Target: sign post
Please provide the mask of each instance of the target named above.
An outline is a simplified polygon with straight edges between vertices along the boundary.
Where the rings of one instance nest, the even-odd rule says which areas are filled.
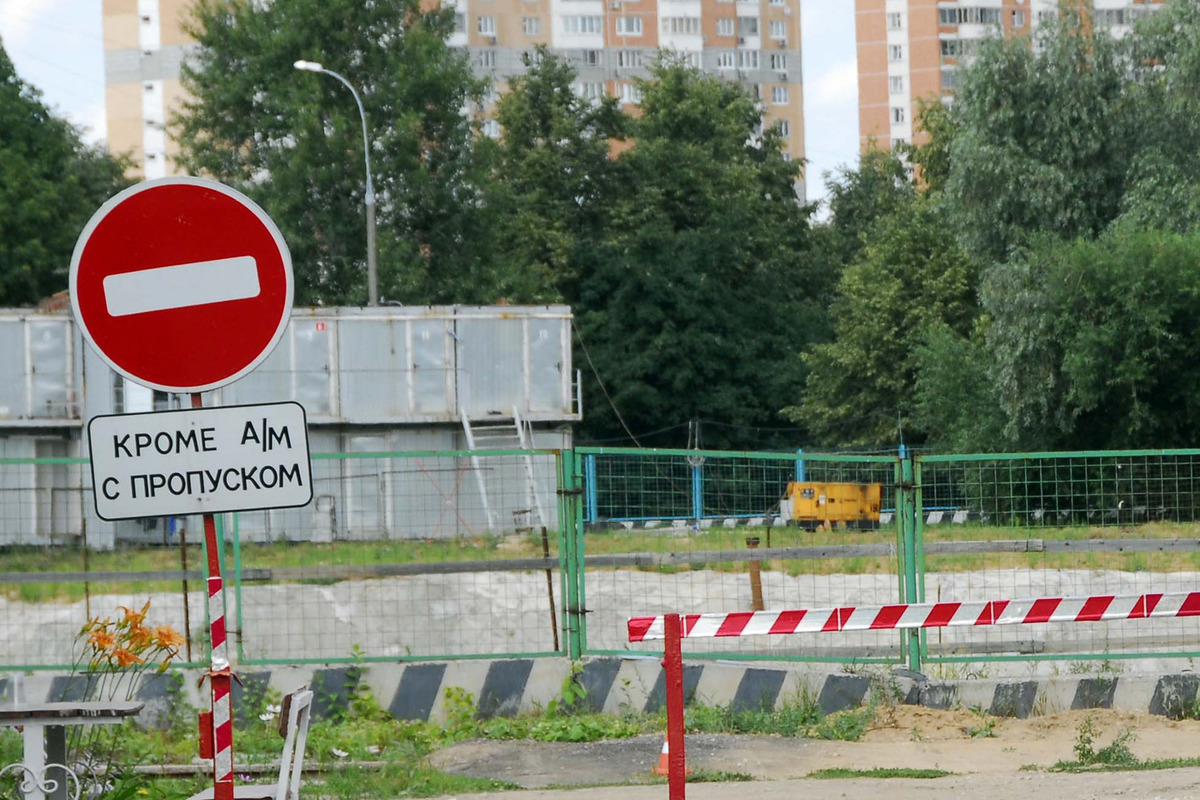
[[[108,200],[91,218],[76,243],[70,269],[69,286],[74,317],[83,336],[115,371],[152,389],[190,395],[192,409],[203,409],[202,394],[243,377],[265,359],[285,332],[293,301],[293,276],[290,254],[278,228],[255,202],[227,186],[205,179],[177,177],[139,183]],[[205,468],[181,472],[185,485],[178,493],[179,502],[200,503],[204,521],[211,645],[209,678],[212,691],[211,713],[202,715],[202,753],[213,753],[214,800],[234,800],[232,701],[224,595],[214,514],[230,510],[215,486],[206,495]],[[103,501],[121,500],[118,475],[107,475],[94,490],[99,514]],[[157,500],[159,488],[176,497],[173,475],[161,485],[142,472],[143,499]],[[202,427],[191,440],[181,431],[185,445],[195,441],[204,454],[217,450],[215,429],[207,451]],[[304,478],[311,499],[306,430],[296,432],[303,441]],[[123,444],[126,452],[139,441],[135,434]],[[189,474],[201,489],[193,493]]]

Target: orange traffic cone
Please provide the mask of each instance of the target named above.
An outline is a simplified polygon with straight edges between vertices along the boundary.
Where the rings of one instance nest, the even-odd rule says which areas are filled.
[[[665,737],[660,756],[657,766],[652,770],[655,775],[666,777],[669,775],[669,743]]]

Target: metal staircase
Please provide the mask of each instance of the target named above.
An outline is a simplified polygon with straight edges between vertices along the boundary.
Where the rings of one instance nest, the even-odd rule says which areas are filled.
[[[483,424],[473,423],[464,412],[461,418],[468,451],[507,450],[521,450],[526,452],[521,456],[526,480],[526,507],[531,515],[531,524],[542,526],[547,525],[542,499],[538,490],[532,454],[533,444],[532,426],[521,418],[519,411],[514,405],[512,412],[512,417],[492,420]],[[497,524],[496,514],[492,509],[485,474],[479,456],[472,454],[470,460],[489,532],[495,532]]]

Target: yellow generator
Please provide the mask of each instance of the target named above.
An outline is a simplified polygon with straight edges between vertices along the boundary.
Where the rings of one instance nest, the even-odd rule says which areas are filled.
[[[788,486],[786,506],[782,515],[787,522],[812,530],[822,526],[833,527],[839,523],[844,527],[863,529],[879,528],[882,490],[881,484],[791,482]]]

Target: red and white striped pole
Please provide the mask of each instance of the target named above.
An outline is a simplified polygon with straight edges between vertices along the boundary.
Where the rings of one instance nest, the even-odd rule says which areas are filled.
[[[228,652],[226,621],[226,611],[214,514],[203,514],[208,573],[207,579],[210,628],[210,670],[208,674],[212,693],[212,725],[214,800],[234,800],[233,751],[233,727],[231,691],[232,675]],[[202,408],[201,394],[197,392],[191,395],[192,408]]]

